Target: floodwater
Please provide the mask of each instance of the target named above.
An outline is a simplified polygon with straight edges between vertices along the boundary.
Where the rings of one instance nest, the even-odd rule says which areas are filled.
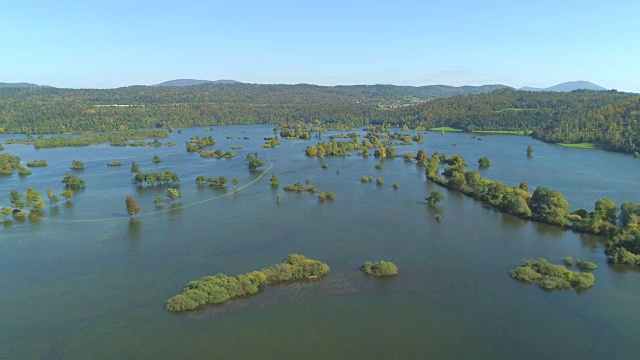
[[[33,187],[46,198],[46,189],[62,190],[61,178],[72,171],[86,181],[87,188],[76,192],[70,202],[47,207],[41,218],[25,217],[0,224],[0,358],[94,359],[109,358],[210,358],[235,359],[305,358],[316,359],[462,358],[485,359],[590,358],[629,359],[638,356],[637,325],[640,321],[640,273],[632,268],[607,265],[601,238],[583,235],[499,213],[479,202],[426,181],[423,168],[399,158],[384,160],[384,169],[374,168],[380,159],[353,157],[306,158],[304,148],[318,141],[286,140],[275,149],[262,149],[263,138],[274,135],[271,126],[217,127],[207,134],[202,127],[169,134],[176,147],[112,147],[105,145],[77,148],[35,149],[29,145],[5,145],[5,152],[20,156],[23,162],[45,159],[49,166],[32,169],[32,176],[0,176],[0,205],[9,205],[9,192]],[[562,192],[573,208],[592,210],[597,198],[640,203],[640,161],[627,155],[596,150],[565,148],[518,136],[472,134],[428,132],[423,144],[395,147],[399,154],[424,148],[429,153],[461,154],[473,170],[479,157],[488,157],[494,166],[479,170],[482,176],[514,186],[527,181],[531,190],[540,185]],[[317,281],[270,287],[254,296],[179,314],[164,311],[164,303],[191,280],[219,273],[234,275],[273,266],[294,252],[329,263],[331,274]],[[579,294],[572,290],[550,292],[511,279],[508,272],[527,258],[545,257],[558,264],[565,255],[597,263],[595,287]],[[135,185],[129,166],[135,160],[144,172],[171,170],[180,174],[182,200],[154,205],[155,196],[164,196],[166,186],[142,187]],[[235,159],[204,159],[185,150],[184,142],[193,136],[214,136],[218,144],[208,148],[237,152]],[[391,260],[400,268],[397,277],[382,279],[363,276],[358,269],[365,261]],[[333,191],[336,200],[319,202],[314,194],[284,192],[281,187],[308,179],[321,191]],[[229,178],[226,190],[197,186],[194,182],[197,175]],[[132,222],[125,213],[124,199],[130,193],[143,209]],[[262,171],[250,172],[244,158],[257,151],[266,164]],[[423,199],[438,189],[446,199],[431,209]],[[73,159],[85,162],[84,171],[69,170]],[[272,173],[281,180],[276,190],[268,184]],[[106,167],[112,160],[122,160],[122,167]],[[533,157],[526,157],[527,145],[534,145]],[[374,176],[373,183],[361,183],[362,176]],[[374,182],[379,176],[385,180],[382,186]],[[163,162],[152,163],[155,153]],[[1,142],[16,135],[1,135]]]

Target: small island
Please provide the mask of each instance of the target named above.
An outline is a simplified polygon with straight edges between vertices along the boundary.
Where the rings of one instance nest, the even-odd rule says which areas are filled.
[[[381,261],[373,263],[369,261],[365,262],[365,264],[359,269],[366,275],[372,275],[378,277],[390,276],[397,275],[398,270],[397,266],[393,263],[388,261],[381,260]]]
[[[309,279],[315,279],[327,274],[330,270],[329,266],[321,261],[309,259],[300,254],[290,254],[284,262],[273,267],[240,275],[234,277],[223,274],[212,276],[206,276],[199,280],[191,281],[184,289],[183,293],[174,296],[166,302],[166,310],[173,312],[191,310],[206,304],[220,304],[232,298],[255,294],[267,285],[273,285],[279,283]]]
[[[573,272],[569,270],[564,266],[549,263],[545,258],[539,258],[536,260],[526,260],[523,265],[516,268],[511,271],[511,277],[523,281],[531,283],[538,283],[541,288],[546,290],[575,288],[582,289],[593,287],[595,278],[593,274],[585,272]],[[582,270],[598,268],[592,262],[585,266],[578,266]]]

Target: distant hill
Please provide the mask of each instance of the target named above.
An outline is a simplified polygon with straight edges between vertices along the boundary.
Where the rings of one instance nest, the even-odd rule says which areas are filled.
[[[163,82],[152,86],[160,87],[161,86],[193,86],[205,84],[209,83],[212,84],[236,84],[241,82],[233,80],[224,80],[224,79],[212,81],[208,80],[186,79],[177,79]]]
[[[0,82],[0,88],[26,88],[37,87],[41,87],[41,85],[34,84],[30,83],[22,83],[24,82],[16,83],[8,83]]]
[[[588,90],[603,91],[608,89],[587,81],[570,81],[545,88],[523,87],[518,89],[524,91],[543,91],[566,92],[570,92],[576,90]]]

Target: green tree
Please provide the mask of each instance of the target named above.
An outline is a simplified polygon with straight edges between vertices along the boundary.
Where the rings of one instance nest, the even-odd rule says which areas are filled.
[[[182,197],[182,195],[180,191],[174,188],[168,188],[166,192],[166,195],[172,202],[177,199]]]
[[[66,174],[61,182],[63,182],[64,183],[66,188],[69,189],[75,189],[83,187],[86,185],[84,180],[80,179],[77,175],[71,174]]]
[[[6,206],[2,206],[4,207],[0,208],[0,216],[1,216],[5,219],[3,220],[7,220],[10,215],[12,214],[13,210],[13,209]]]
[[[239,184],[239,180],[236,178],[235,177],[232,181],[232,186],[233,184],[234,188]]]
[[[258,158],[258,154],[256,151],[255,156],[250,153],[247,156],[245,161],[249,162],[248,166],[250,170],[254,170],[259,168],[260,167],[264,166],[264,162]]]
[[[70,168],[75,170],[79,170],[84,168],[84,163],[78,160],[73,160],[70,166]]]
[[[128,195],[127,194],[125,201],[126,212],[130,215],[133,220],[134,215],[140,212],[141,209],[136,201],[132,196]]]
[[[597,200],[595,204],[595,208],[594,217],[596,221],[607,221],[613,224],[617,224],[618,214],[618,208],[614,201],[609,199],[603,198]]]
[[[158,163],[162,161],[159,155],[154,155],[153,159],[151,160],[155,163]]]
[[[623,226],[627,226],[630,222],[632,215],[640,216],[640,204],[637,204],[629,202],[626,202],[621,205],[620,210],[620,221]]]
[[[49,201],[50,205],[56,205],[59,200],[58,196],[53,193],[53,190],[47,190],[47,194]]]
[[[426,152],[422,149],[420,149],[417,154],[415,158],[416,159],[418,163],[423,163],[427,161],[427,157]]]
[[[270,180],[271,186],[276,187],[279,185],[279,181],[278,177],[274,174],[272,174],[272,176]]]
[[[490,167],[492,164],[490,160],[487,157],[483,157],[478,160],[479,166],[479,167],[483,168]]]
[[[155,204],[159,205],[163,203],[164,202],[164,198],[161,196],[156,196],[155,200],[154,201]]]
[[[132,173],[136,173],[140,171],[140,170],[139,166],[134,160],[131,165],[131,168],[130,172]]]
[[[545,187],[538,187],[534,192],[529,205],[532,215],[532,219],[549,224],[561,226],[567,226],[569,222],[567,218],[570,214],[568,202],[564,199],[563,195],[559,192],[551,190]]]
[[[71,189],[66,189],[59,194],[63,197],[64,197],[67,202],[73,197],[74,193],[75,192]]]
[[[42,211],[46,205],[40,194],[32,188],[28,188],[25,193],[26,203],[31,213],[36,213]]]
[[[443,194],[439,191],[433,191],[435,192],[431,192],[429,197],[425,198],[429,206],[434,206],[439,202],[443,201],[445,199]]]
[[[19,210],[23,209],[26,205],[24,201],[22,200],[21,199],[21,194],[17,191],[15,189],[11,191],[10,196],[10,201],[13,206],[13,208]]]

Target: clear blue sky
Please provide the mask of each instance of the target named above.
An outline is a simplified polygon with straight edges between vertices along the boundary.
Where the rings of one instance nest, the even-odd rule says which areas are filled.
[[[229,79],[255,83],[369,84],[427,85],[434,84],[460,85],[503,84],[514,86],[548,86],[571,80],[588,80],[605,87],[640,93],[640,1],[543,0],[522,2],[513,0],[385,1],[298,1],[120,1],[67,1],[3,0],[0,5],[0,82],[29,82],[59,87],[108,88],[138,84],[149,85],[176,78]]]

